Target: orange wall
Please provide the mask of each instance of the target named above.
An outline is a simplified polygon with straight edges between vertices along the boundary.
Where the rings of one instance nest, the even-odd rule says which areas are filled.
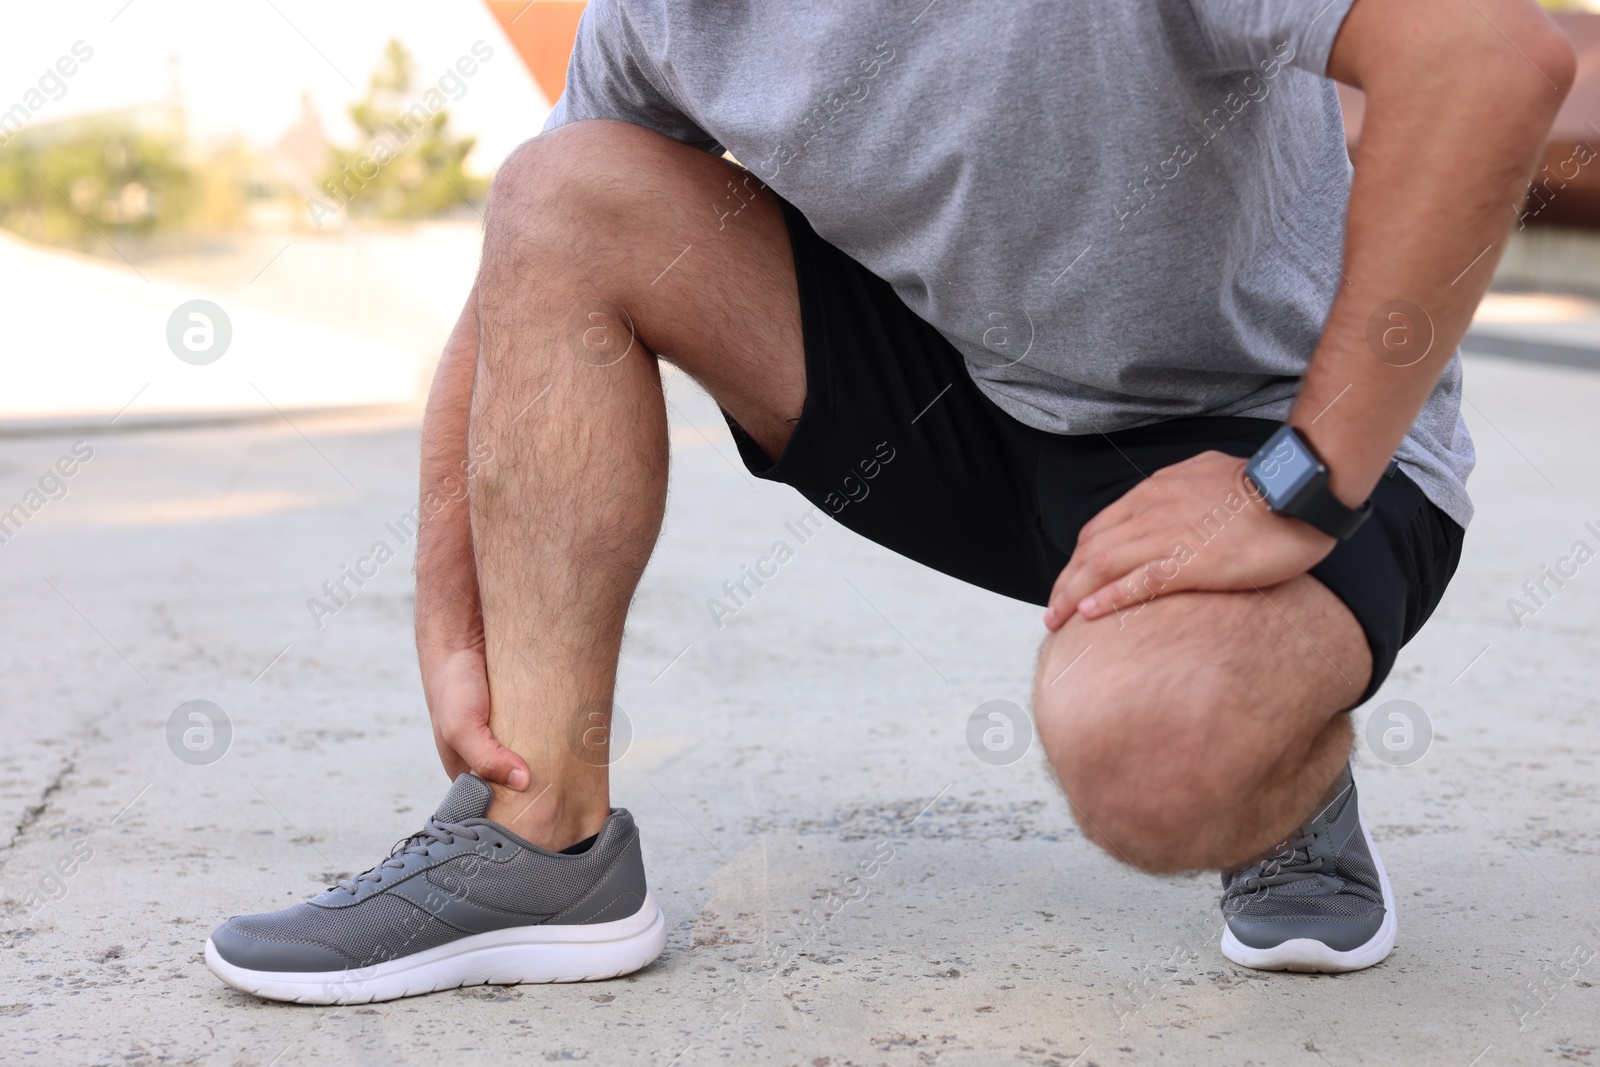
[[[585,3],[580,0],[486,0],[486,4],[548,100],[553,104],[564,89],[567,65]]]

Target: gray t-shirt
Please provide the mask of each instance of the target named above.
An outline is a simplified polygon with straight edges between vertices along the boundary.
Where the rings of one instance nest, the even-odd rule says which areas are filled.
[[[724,0],[592,0],[581,21],[566,88],[545,128],[587,118],[622,119],[713,152],[728,151],[804,214],[818,233],[879,277],[962,352],[975,382],[1005,411],[1033,427],[1066,435],[1104,432],[1192,414],[1286,417],[1339,284],[1350,170],[1334,85],[1323,76],[1332,42],[1352,0],[919,0],[795,3]],[[1434,502],[1464,527],[1473,512],[1464,484],[1475,457],[1460,411],[1461,365],[1454,357],[1398,452],[1402,467]]]

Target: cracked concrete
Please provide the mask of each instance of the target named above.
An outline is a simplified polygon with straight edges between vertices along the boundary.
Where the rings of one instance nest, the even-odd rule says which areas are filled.
[[[73,758],[69,757],[56,774],[48,780],[38,794],[37,802],[24,808],[7,842],[0,846],[0,853],[13,848],[46,811],[52,798],[60,789],[65,779],[77,768]]]
[[[745,477],[707,401],[674,377],[674,486],[665,534],[640,592],[624,652],[620,692],[635,738],[615,770],[615,798],[640,818],[649,870],[672,931],[662,960],[628,979],[589,985],[475,989],[344,1010],[265,1004],[220,986],[199,961],[204,936],[226,914],[284,906],[374,862],[427,815],[443,790],[410,651],[408,566],[389,565],[319,631],[305,605],[324,579],[367,548],[415,497],[415,415],[305,419],[307,441],[281,422],[93,435],[96,459],[0,553],[7,697],[1,703],[0,826],[19,828],[0,856],[0,1024],[8,1063],[253,1065],[406,1063],[879,1064],[1493,1064],[1591,1060],[1600,1044],[1600,934],[1600,804],[1593,634],[1600,621],[1600,578],[1586,570],[1518,629],[1505,600],[1599,516],[1600,375],[1474,358],[1466,386],[1482,463],[1471,484],[1480,509],[1456,583],[1377,699],[1412,699],[1433,719],[1434,746],[1416,765],[1393,768],[1357,751],[1364,803],[1400,898],[1399,947],[1379,968],[1346,977],[1263,975],[1234,968],[1216,952],[1215,877],[1151,878],[1117,865],[1084,843],[1068,819],[1038,751],[1005,768],[982,764],[966,749],[966,717],[985,700],[1027,701],[1038,612],[946,580],[828,525],[720,631],[704,605],[802,509],[792,493]],[[191,699],[215,701],[232,723],[231,749],[209,766],[183,762],[167,744],[168,717]],[[0,498],[72,443],[68,436],[0,439]]]

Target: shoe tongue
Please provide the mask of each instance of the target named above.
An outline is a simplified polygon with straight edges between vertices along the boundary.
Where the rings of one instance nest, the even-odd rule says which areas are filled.
[[[470,819],[484,817],[492,797],[491,789],[483,780],[471,773],[465,773],[457,777],[432,817],[441,822],[462,822]]]

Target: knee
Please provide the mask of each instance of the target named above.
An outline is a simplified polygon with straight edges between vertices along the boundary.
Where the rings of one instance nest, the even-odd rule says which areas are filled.
[[[492,182],[477,284],[480,314],[515,315],[519,328],[552,325],[565,339],[552,350],[569,351],[585,364],[606,368],[631,355],[635,361],[646,354],[626,305],[628,293],[640,283],[640,243],[667,224],[659,193],[675,194],[669,183],[689,165],[684,155],[707,155],[640,127],[612,120],[590,120],[564,126],[523,143],[505,159]],[[529,359],[529,344],[493,344],[494,329],[485,329],[491,342],[479,345],[478,366],[492,375],[506,364],[521,366]]]
[[[653,176],[669,171],[674,160],[702,153],[642,127],[614,120],[586,120],[565,125],[520,144],[502,163],[492,183],[486,220],[486,243],[579,227],[590,237],[604,220],[626,214],[631,205],[637,205]]]
[[[1035,694],[1035,713],[1039,734],[1077,822],[1087,837],[1117,859],[1153,873],[1200,869],[1212,863],[1212,830],[1235,817],[1241,771],[1223,735],[1229,718],[1227,688],[1216,679],[1187,677],[1179,694],[1148,676],[1126,671],[1075,670],[1050,685],[1048,663]]]

